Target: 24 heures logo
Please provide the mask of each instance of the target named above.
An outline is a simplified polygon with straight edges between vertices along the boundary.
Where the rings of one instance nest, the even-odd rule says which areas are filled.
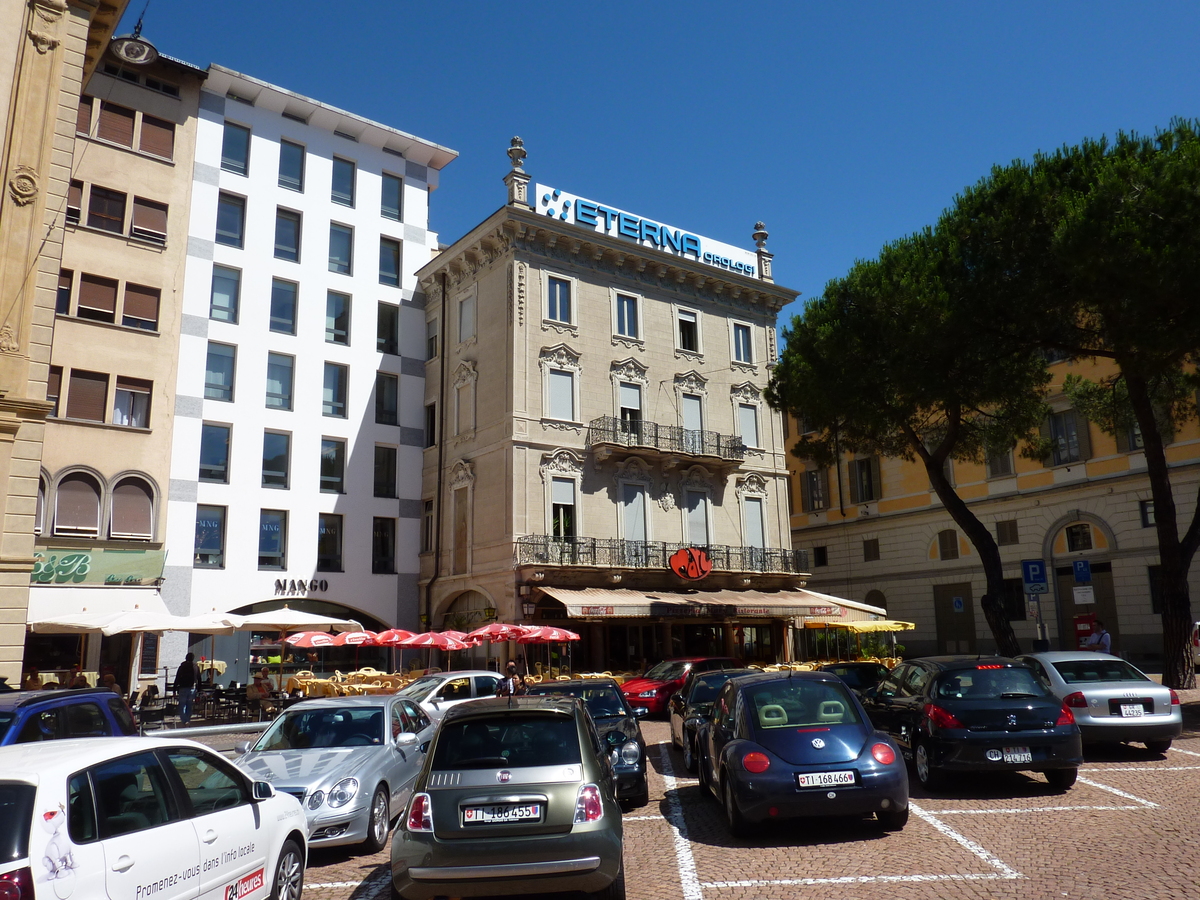
[[[265,882],[263,867],[245,876],[234,883],[227,886],[225,890],[225,900],[238,900],[249,895],[263,886]]]

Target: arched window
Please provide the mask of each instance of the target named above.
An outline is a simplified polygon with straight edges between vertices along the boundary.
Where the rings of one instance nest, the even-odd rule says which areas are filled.
[[[153,493],[145,481],[139,478],[126,478],[117,484],[112,495],[112,507],[110,527],[110,537],[116,539],[149,540],[153,539]]]
[[[44,478],[40,477],[38,484],[36,503],[34,529],[34,533],[39,535],[43,533],[44,529],[44,523],[46,492],[46,483]]]
[[[939,555],[942,560],[951,560],[959,558],[959,548],[957,532],[953,529],[942,530],[938,535],[939,551]]]
[[[886,609],[887,605],[885,594],[881,591],[877,590],[872,590],[867,592],[865,599],[865,603],[879,608]]]
[[[101,487],[93,477],[84,473],[72,473],[63,478],[58,485],[56,493],[56,505],[54,523],[54,531],[55,535],[97,537],[99,533]]]

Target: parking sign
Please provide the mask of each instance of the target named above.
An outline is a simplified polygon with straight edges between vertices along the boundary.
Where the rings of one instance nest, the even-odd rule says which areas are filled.
[[[1024,593],[1029,594],[1048,593],[1047,567],[1044,560],[1022,560],[1023,585]]]
[[[1085,559],[1082,559],[1073,561],[1073,566],[1074,580],[1079,583],[1086,583],[1091,581],[1090,561]]]

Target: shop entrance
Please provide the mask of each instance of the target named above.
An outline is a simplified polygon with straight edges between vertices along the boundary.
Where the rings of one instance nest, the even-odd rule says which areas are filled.
[[[973,597],[970,582],[934,586],[934,608],[939,652],[947,654],[968,654],[977,652]]]
[[[776,646],[774,628],[770,623],[754,625],[735,625],[735,655],[740,656],[745,662],[768,663],[776,662]]]
[[[103,686],[104,676],[109,674],[113,675],[122,692],[127,693],[130,688],[129,681],[131,666],[131,658],[135,635],[130,632],[101,637],[98,686]]]
[[[1112,639],[1112,653],[1118,653],[1119,633],[1111,562],[1091,563],[1091,581],[1085,584],[1074,581],[1073,566],[1057,566],[1055,571],[1060,621],[1060,631],[1065,648],[1069,650],[1077,649],[1075,643],[1075,617],[1090,614],[1103,621]],[[1092,602],[1087,602],[1090,595]]]

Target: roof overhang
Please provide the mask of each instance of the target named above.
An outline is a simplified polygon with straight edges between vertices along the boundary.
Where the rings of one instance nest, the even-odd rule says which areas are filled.
[[[808,592],[802,590],[773,592],[745,591],[642,591],[627,589],[571,588],[540,586],[539,590],[563,604],[571,618],[642,618],[649,617],[734,618],[778,618],[807,616],[818,603],[806,596]]]

